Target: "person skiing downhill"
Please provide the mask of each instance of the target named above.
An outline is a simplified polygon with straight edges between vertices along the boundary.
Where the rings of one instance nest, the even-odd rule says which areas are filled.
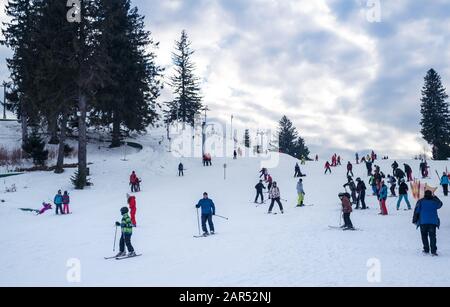
[[[184,165],[180,162],[178,166],[178,175],[179,177],[183,176],[184,178]]]
[[[388,177],[387,181],[390,185],[391,198],[392,197],[396,197],[396,182],[397,184],[395,177],[394,177],[390,175],[388,175]]]
[[[351,173],[351,177],[354,177],[353,170],[353,166],[351,162],[349,161],[347,165],[347,176],[350,176]]]
[[[327,161],[324,168],[325,168],[325,175],[326,175],[328,171],[330,174],[332,173],[331,168],[331,166],[329,162]]]
[[[137,207],[136,206],[136,197],[134,196],[130,196],[128,193],[127,195],[127,202],[129,206],[130,209],[131,221],[133,227],[137,227],[136,216]]]
[[[352,205],[350,201],[348,193],[342,193],[338,195],[341,201],[343,218],[344,220],[344,225],[342,226],[343,230],[355,230],[351,221],[350,216],[353,210],[352,209]]]
[[[58,191],[54,198],[54,203],[56,207],[56,215],[60,214],[58,213],[60,212],[63,216],[64,214],[64,212],[62,207],[63,203],[63,198],[61,190],[58,190]]]
[[[263,190],[267,188],[264,185],[262,180],[260,180],[258,184],[255,187],[257,193],[256,196],[254,203],[257,203],[259,196],[261,197],[261,204],[265,202],[264,201]]]
[[[69,209],[70,199],[69,195],[67,191],[64,191],[64,193],[62,197],[63,207],[63,212],[64,214],[68,214],[70,213]]]
[[[408,190],[409,190],[408,186],[405,181],[405,179],[401,179],[401,182],[399,186],[399,198],[397,204],[397,210],[400,210],[400,206],[403,199],[405,199],[405,201],[408,207],[408,210],[411,210],[411,205],[408,198]]]
[[[303,185],[303,180],[301,179],[300,178],[297,184],[297,188],[298,200],[297,207],[304,207],[304,197],[305,193]]]
[[[356,186],[352,178],[353,177],[347,176],[348,182],[342,186],[345,188],[349,187],[351,192],[352,203],[355,204],[357,203],[356,190]]]
[[[367,208],[365,201],[366,187],[365,183],[360,179],[362,178],[357,178],[356,181],[357,181],[357,185],[356,190],[358,195],[357,198],[357,202],[356,209],[359,209],[360,201],[361,203],[361,208],[362,210],[366,210]]]
[[[423,254],[429,254],[431,247],[431,252],[433,256],[438,256],[437,249],[436,238],[436,234],[437,230],[440,226],[440,220],[438,214],[438,210],[442,208],[443,204],[431,191],[427,190],[425,193],[424,198],[418,201],[415,208],[413,220],[413,223],[417,225],[418,229],[420,227],[423,246]]]
[[[203,236],[213,235],[215,234],[215,230],[213,222],[213,217],[215,214],[215,205],[213,201],[212,200],[208,198],[208,193],[205,192],[202,199],[200,200],[196,206],[197,209],[201,207],[201,221],[203,233]],[[207,227],[206,223],[208,223],[209,229],[209,233]]]
[[[278,187],[276,182],[273,182],[273,185],[269,191],[269,197],[271,200],[271,204],[269,208],[268,214],[271,214],[275,203],[276,201],[278,205],[282,214],[284,214],[283,206],[282,205],[280,200],[281,196],[280,195],[280,191]]]
[[[123,257],[127,256],[125,250],[125,245],[128,250],[128,256],[131,257],[136,256],[136,254],[133,247],[131,243],[132,229],[131,219],[130,218],[128,214],[129,210],[127,207],[123,207],[120,211],[122,216],[121,222],[116,222],[116,226],[121,227],[121,231],[122,233],[121,235],[119,247],[120,247],[120,252],[115,256],[118,257]]]
[[[449,188],[448,190],[450,181],[448,175],[444,171],[442,178],[441,176],[440,185],[441,185],[443,189],[443,193],[447,198],[449,190]]]
[[[379,194],[380,210],[380,215],[388,215],[388,212],[386,204],[387,199],[388,195],[388,189],[384,182],[385,181],[381,181],[381,186]]]

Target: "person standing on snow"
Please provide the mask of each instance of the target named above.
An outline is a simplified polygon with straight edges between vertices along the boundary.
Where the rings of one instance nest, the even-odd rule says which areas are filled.
[[[58,191],[54,198],[54,203],[56,207],[56,215],[60,214],[58,213],[60,212],[63,216],[64,212],[62,207],[63,203],[63,198],[61,190],[58,190]]]
[[[133,227],[137,227],[136,216],[137,207],[136,206],[136,200],[135,196],[130,196],[128,193],[127,195],[127,202],[129,206],[131,217],[131,222]]]
[[[372,174],[372,170],[373,170],[372,168],[373,162],[369,160],[366,160],[365,164],[366,164],[367,173],[368,175],[366,176],[371,176]]]
[[[179,177],[184,176],[184,166],[180,161],[180,164],[178,166],[178,175]]]
[[[361,201],[361,208],[362,210],[366,210],[367,208],[365,201],[366,187],[365,183],[360,179],[362,178],[358,178],[356,179],[357,183],[356,190],[358,195],[357,198],[357,204],[356,209],[359,209],[359,205]]]
[[[294,178],[302,177],[301,176],[301,172],[300,167],[298,163],[296,163],[295,167],[294,171],[295,169]]]
[[[338,195],[341,201],[343,217],[344,221],[344,226],[342,226],[343,230],[347,231],[348,230],[355,230],[351,221],[350,216],[353,210],[352,205],[350,201],[348,193],[342,193]]]
[[[442,178],[441,176],[440,184],[443,188],[443,193],[447,198],[449,190],[448,189],[450,181],[448,176],[444,171]]]
[[[331,166],[329,162],[327,161],[325,165],[325,176],[329,170],[330,175],[332,173],[331,168]]]
[[[347,165],[347,177],[350,176],[351,173],[351,177],[354,177],[353,171],[351,170],[353,170],[353,166],[350,161],[349,161]]]
[[[380,215],[388,215],[388,213],[386,203],[388,195],[388,189],[384,182],[385,181],[381,181],[381,186],[379,194],[380,210]]]
[[[395,172],[395,175],[394,175],[397,179],[398,183],[399,182],[406,177],[406,174],[399,168],[397,168]]]
[[[301,179],[300,178],[297,184],[297,186],[298,202],[297,207],[304,207],[304,197],[305,193],[303,185],[303,180]]]
[[[271,175],[269,173],[267,176],[267,181],[266,181],[268,184],[268,189],[270,192],[271,187],[272,189],[273,180]]]
[[[233,155],[233,159],[236,160],[237,158],[237,152],[238,151],[234,150]]]
[[[201,207],[201,219],[203,234],[203,236],[213,235],[215,232],[213,221],[213,217],[215,214],[215,206],[214,202],[210,199],[208,197],[208,193],[205,192],[203,195],[203,199],[200,200],[196,206],[197,209]],[[209,232],[206,224],[208,221],[209,231]]]
[[[353,177],[348,176],[348,182],[342,186],[345,188],[349,187],[349,188],[351,192],[352,203],[355,204],[357,203],[356,190],[356,186],[352,178]]]
[[[68,214],[70,213],[69,209],[70,199],[69,195],[67,191],[64,191],[64,193],[62,197],[63,198],[62,202],[63,200],[63,213]]]
[[[127,207],[123,207],[120,211],[122,216],[121,222],[116,222],[116,226],[121,227],[121,232],[122,232],[119,245],[120,251],[116,256],[117,257],[122,257],[126,256],[125,247],[126,246],[129,252],[128,256],[133,257],[131,256],[136,256],[134,249],[131,243],[132,229],[131,219],[130,218],[128,214],[129,210]]]
[[[357,152],[355,155],[356,164],[359,165],[359,155]]]
[[[337,159],[337,165],[339,166],[343,165],[341,163],[341,156],[338,156]]]
[[[393,176],[396,176],[396,171],[399,167],[399,163],[398,165],[397,161],[394,161],[394,162],[391,166],[393,170]]]
[[[131,192],[138,192],[139,179],[138,178],[135,172],[136,171],[132,171],[132,174],[130,176],[130,181],[129,183],[131,187]]]
[[[254,203],[257,203],[259,196],[261,197],[261,204],[265,202],[264,201],[263,190],[267,188],[264,185],[262,180],[260,180],[258,184],[255,187],[257,193],[256,196]]]
[[[389,175],[388,176],[388,182],[390,185],[390,189],[391,195],[392,197],[396,197],[396,180],[393,176]]]
[[[437,230],[440,226],[440,220],[438,214],[438,210],[442,208],[443,204],[431,191],[427,190],[423,199],[419,200],[416,206],[414,215],[413,219],[413,223],[420,227],[423,246],[423,254],[430,254],[430,246],[431,248],[431,252],[433,256],[438,256],[437,251],[436,234]]]
[[[404,166],[405,172],[407,176],[407,180],[408,182],[413,181],[412,174],[412,169],[408,164],[404,164]]]
[[[269,196],[271,200],[271,204],[269,208],[268,214],[271,214],[275,203],[276,201],[278,205],[282,214],[284,214],[284,212],[283,207],[280,200],[281,196],[280,195],[280,191],[278,187],[276,182],[273,182],[273,185],[269,191]]]
[[[400,210],[400,206],[403,199],[405,199],[405,201],[408,207],[408,210],[411,210],[411,205],[408,198],[408,190],[409,190],[408,186],[405,181],[405,179],[401,179],[401,182],[399,186],[399,198],[397,204],[397,210]]]

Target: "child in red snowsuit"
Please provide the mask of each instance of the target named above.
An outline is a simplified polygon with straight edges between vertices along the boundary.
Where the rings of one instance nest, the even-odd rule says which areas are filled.
[[[136,200],[135,196],[131,196],[127,194],[127,200],[130,210],[131,221],[134,228],[137,225],[135,215],[136,217]]]

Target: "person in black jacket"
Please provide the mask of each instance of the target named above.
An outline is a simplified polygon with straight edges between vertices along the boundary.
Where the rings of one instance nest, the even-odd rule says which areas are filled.
[[[404,166],[405,172],[407,176],[407,180],[408,182],[413,181],[412,174],[412,169],[408,164],[404,164]]]
[[[372,174],[372,168],[373,162],[371,161],[367,161],[366,159],[365,165],[366,163],[367,172],[367,176],[371,176]]]
[[[349,188],[351,192],[352,203],[355,204],[357,203],[356,190],[356,186],[352,178],[353,177],[347,176],[348,182],[343,186],[344,188],[349,187]]]
[[[178,167],[178,175],[180,176],[184,176],[184,167],[182,163],[180,163]]]
[[[396,160],[395,162],[394,160],[394,162],[391,166],[393,170],[393,176],[396,176],[396,170],[398,169],[399,165]]]
[[[257,194],[254,202],[257,203],[259,196],[261,197],[261,204],[265,202],[264,201],[263,190],[267,188],[264,185],[262,180],[260,180],[260,181],[255,187]]]
[[[356,179],[357,183],[356,190],[358,195],[357,200],[357,204],[356,209],[359,209],[360,201],[361,203],[361,208],[362,210],[366,210],[367,208],[365,201],[366,187],[365,183],[360,179],[362,178],[358,178]]]
[[[404,179],[406,175],[405,174],[400,168],[397,168],[394,175],[397,179],[398,183],[399,182],[403,179]]]

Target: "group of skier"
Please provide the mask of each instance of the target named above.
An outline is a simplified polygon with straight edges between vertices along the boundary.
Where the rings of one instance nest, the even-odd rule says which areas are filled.
[[[263,182],[267,183],[268,196],[271,201],[271,203],[269,207],[268,214],[271,214],[276,202],[278,204],[281,214],[284,214],[284,210],[283,206],[281,202],[281,197],[280,190],[277,183],[273,181],[272,176],[268,172],[268,168],[262,168],[260,172],[260,178],[264,177],[264,180],[260,179],[259,183],[255,186],[256,194],[255,203],[258,203],[258,199],[261,198],[260,204],[265,203],[263,192],[266,188]]]

